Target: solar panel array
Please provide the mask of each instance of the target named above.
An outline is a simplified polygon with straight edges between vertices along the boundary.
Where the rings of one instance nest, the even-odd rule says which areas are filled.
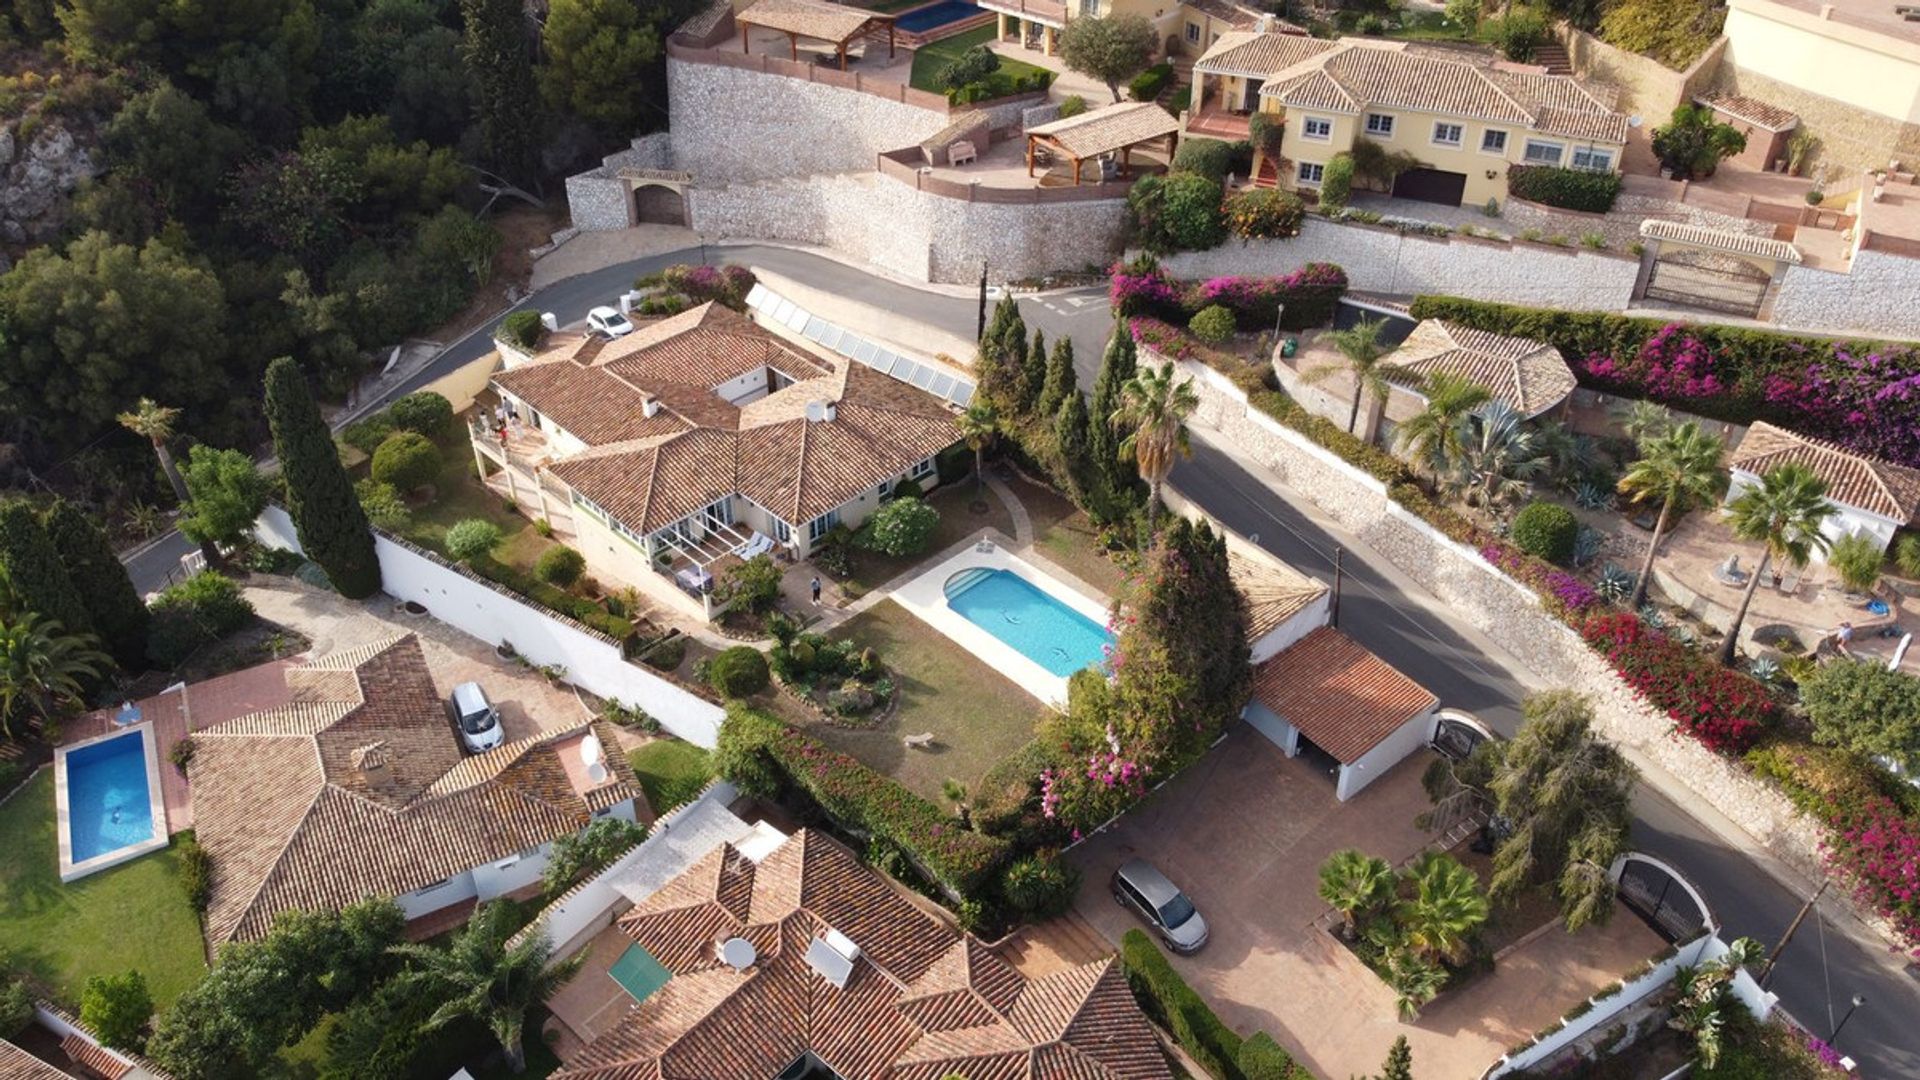
[[[765,321],[785,327],[825,348],[963,408],[971,401],[975,391],[974,383],[945,372],[931,365],[904,357],[835,324],[812,315],[789,300],[757,283],[746,297],[748,306],[759,313]]]

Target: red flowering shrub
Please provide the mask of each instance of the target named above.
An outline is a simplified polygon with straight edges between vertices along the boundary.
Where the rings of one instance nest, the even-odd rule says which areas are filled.
[[[1632,613],[1595,614],[1580,629],[1587,644],[1605,657],[1620,676],[1657,707],[1666,711],[1678,728],[1718,753],[1742,754],[1756,743],[1775,718],[1776,703],[1758,680],[1720,666],[1644,624]]]
[[[1828,821],[1831,828],[1826,847],[1827,864],[1852,886],[1856,897],[1890,920],[1916,956],[1920,956],[1920,823],[1909,816],[1891,799],[1877,796],[1854,808],[1842,808]]]

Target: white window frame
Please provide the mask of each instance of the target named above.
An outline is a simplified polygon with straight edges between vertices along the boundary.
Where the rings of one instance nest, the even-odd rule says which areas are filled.
[[[1300,186],[1316,188],[1321,186],[1324,176],[1324,163],[1310,162],[1296,162],[1296,181]],[[1309,179],[1305,171],[1310,168],[1316,170],[1316,174],[1313,178]]]
[[[1185,40],[1190,44],[1199,44],[1202,37],[1202,30],[1199,24],[1188,20],[1185,25]]]
[[[1590,147],[1574,147],[1569,162],[1569,167],[1579,170],[1600,173],[1613,172],[1614,158],[1614,151]],[[1604,165],[1595,165],[1592,160],[1596,157],[1604,159]],[[1583,164],[1581,160],[1582,155],[1586,155],[1587,161]]]
[[[916,463],[908,472],[908,477],[917,481],[934,474],[937,470],[937,463],[935,457],[930,456]]]
[[[792,527],[783,519],[770,515],[773,528],[775,541],[783,545],[790,544],[792,539]]]
[[[1307,116],[1302,119],[1301,136],[1303,140],[1321,142],[1326,142],[1330,141],[1333,129],[1333,120],[1327,117]],[[1321,134],[1315,134],[1311,129],[1312,125],[1321,125],[1325,128]]]
[[[1504,157],[1507,152],[1510,139],[1509,132],[1503,129],[1488,128],[1483,130],[1479,152]],[[1499,146],[1493,147],[1488,145],[1489,140],[1496,136],[1499,140]]]
[[[1368,113],[1365,119],[1365,134],[1389,138],[1393,137],[1396,125],[1396,119],[1392,114]]]
[[[808,529],[809,543],[817,542],[834,528],[840,524],[840,517],[838,507],[817,517],[808,523]]]
[[[1555,167],[1561,166],[1565,159],[1566,151],[1566,144],[1544,140],[1528,138],[1523,148],[1523,163],[1530,165],[1549,165]],[[1550,161],[1534,157],[1533,151],[1535,147],[1552,148],[1555,156]]]
[[[1463,146],[1464,138],[1464,125],[1457,123],[1445,121],[1436,121],[1433,128],[1432,141],[1434,145],[1453,148],[1459,148]],[[1442,130],[1451,128],[1454,134],[1451,139],[1443,138]]]

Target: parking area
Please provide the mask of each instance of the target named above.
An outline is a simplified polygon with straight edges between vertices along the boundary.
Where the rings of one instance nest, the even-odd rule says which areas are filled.
[[[1398,866],[1430,840],[1412,821],[1429,803],[1418,781],[1430,754],[1416,752],[1344,805],[1335,799],[1333,779],[1303,759],[1288,759],[1266,738],[1242,723],[1216,748],[1105,832],[1074,849],[1068,857],[1085,874],[1075,911],[1110,942],[1142,923],[1110,897],[1111,872],[1128,857],[1145,856],[1188,894],[1209,924],[1210,941],[1197,955],[1173,958],[1174,966],[1232,1028],[1244,1035],[1264,1029],[1319,1076],[1371,1075],[1398,1034],[1408,1035],[1420,1076],[1475,1077],[1504,1051],[1662,947],[1660,939],[1624,910],[1607,927],[1569,936],[1555,928],[1521,943],[1499,959],[1496,970],[1437,1000],[1414,1025],[1398,1020],[1392,990],[1314,922],[1328,910],[1317,893],[1318,867],[1335,850],[1354,846]]]

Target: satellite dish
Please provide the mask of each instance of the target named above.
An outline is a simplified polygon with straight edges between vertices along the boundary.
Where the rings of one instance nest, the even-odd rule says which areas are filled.
[[[1630,128],[1638,128],[1642,126],[1644,122],[1642,117],[1636,113],[1628,117],[1627,122]]]
[[[757,950],[751,942],[741,937],[733,937],[724,942],[720,948],[720,956],[723,962],[736,971],[744,971],[755,963],[757,956]]]

